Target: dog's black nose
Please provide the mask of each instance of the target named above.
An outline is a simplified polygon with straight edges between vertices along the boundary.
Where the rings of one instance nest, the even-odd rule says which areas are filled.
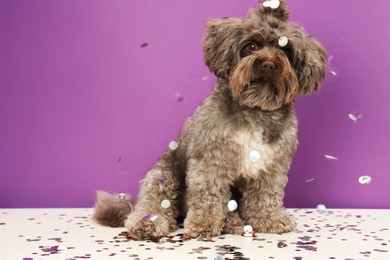
[[[262,66],[262,68],[265,72],[270,73],[274,72],[276,68],[276,65],[272,62],[268,61],[264,61],[261,66]]]

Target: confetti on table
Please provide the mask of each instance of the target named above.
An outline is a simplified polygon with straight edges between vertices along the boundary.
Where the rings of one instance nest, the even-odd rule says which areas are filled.
[[[321,214],[322,214],[326,213],[326,209],[327,210],[325,205],[321,204],[318,204],[316,208],[316,211]]]
[[[264,259],[359,259],[367,258],[374,259],[390,259],[389,245],[390,241],[390,210],[346,209],[326,209],[326,214],[318,214],[316,209],[287,209],[287,213],[295,218],[297,222],[297,229],[287,234],[276,234],[258,233],[256,237],[249,233],[247,237],[227,234],[204,240],[190,237],[184,233],[183,227],[167,236],[146,239],[146,241],[135,241],[124,227],[118,228],[112,228],[101,226],[92,219],[93,209],[7,209],[8,214],[0,213],[1,222],[8,225],[0,225],[0,241],[1,253],[1,257],[5,259],[22,259],[26,260],[59,258],[72,260],[81,259],[106,259],[113,257],[120,259],[187,259],[191,260],[200,259],[258,259],[260,254]],[[153,220],[157,226],[163,220],[154,213],[145,216],[148,225],[152,225]],[[38,227],[37,222],[43,223]],[[245,230],[250,232],[254,228]]]

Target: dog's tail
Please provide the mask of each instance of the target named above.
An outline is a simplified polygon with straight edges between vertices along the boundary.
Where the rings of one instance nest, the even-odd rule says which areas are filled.
[[[97,200],[95,204],[94,211],[94,219],[99,223],[106,226],[115,227],[123,227],[126,219],[129,213],[133,211],[134,207],[134,200],[132,196],[124,193],[113,195],[103,191],[97,191]]]

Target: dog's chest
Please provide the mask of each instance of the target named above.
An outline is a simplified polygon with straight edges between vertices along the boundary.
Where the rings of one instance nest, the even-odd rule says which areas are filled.
[[[239,130],[233,134],[233,141],[238,149],[237,160],[238,174],[244,177],[255,177],[259,175],[261,171],[267,171],[267,166],[272,162],[274,153],[272,147],[263,140],[263,129],[260,128],[256,129]]]

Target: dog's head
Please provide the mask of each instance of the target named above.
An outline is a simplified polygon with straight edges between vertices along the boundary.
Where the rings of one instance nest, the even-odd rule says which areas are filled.
[[[205,63],[217,77],[227,81],[234,97],[243,105],[254,108],[258,107],[264,110],[274,110],[292,102],[297,94],[308,94],[318,89],[324,78],[326,66],[326,52],[322,45],[306,33],[302,28],[288,22],[289,12],[284,0],[268,0],[259,4],[259,9],[250,9],[245,19],[228,18],[208,20],[207,25],[207,31],[204,42]]]

